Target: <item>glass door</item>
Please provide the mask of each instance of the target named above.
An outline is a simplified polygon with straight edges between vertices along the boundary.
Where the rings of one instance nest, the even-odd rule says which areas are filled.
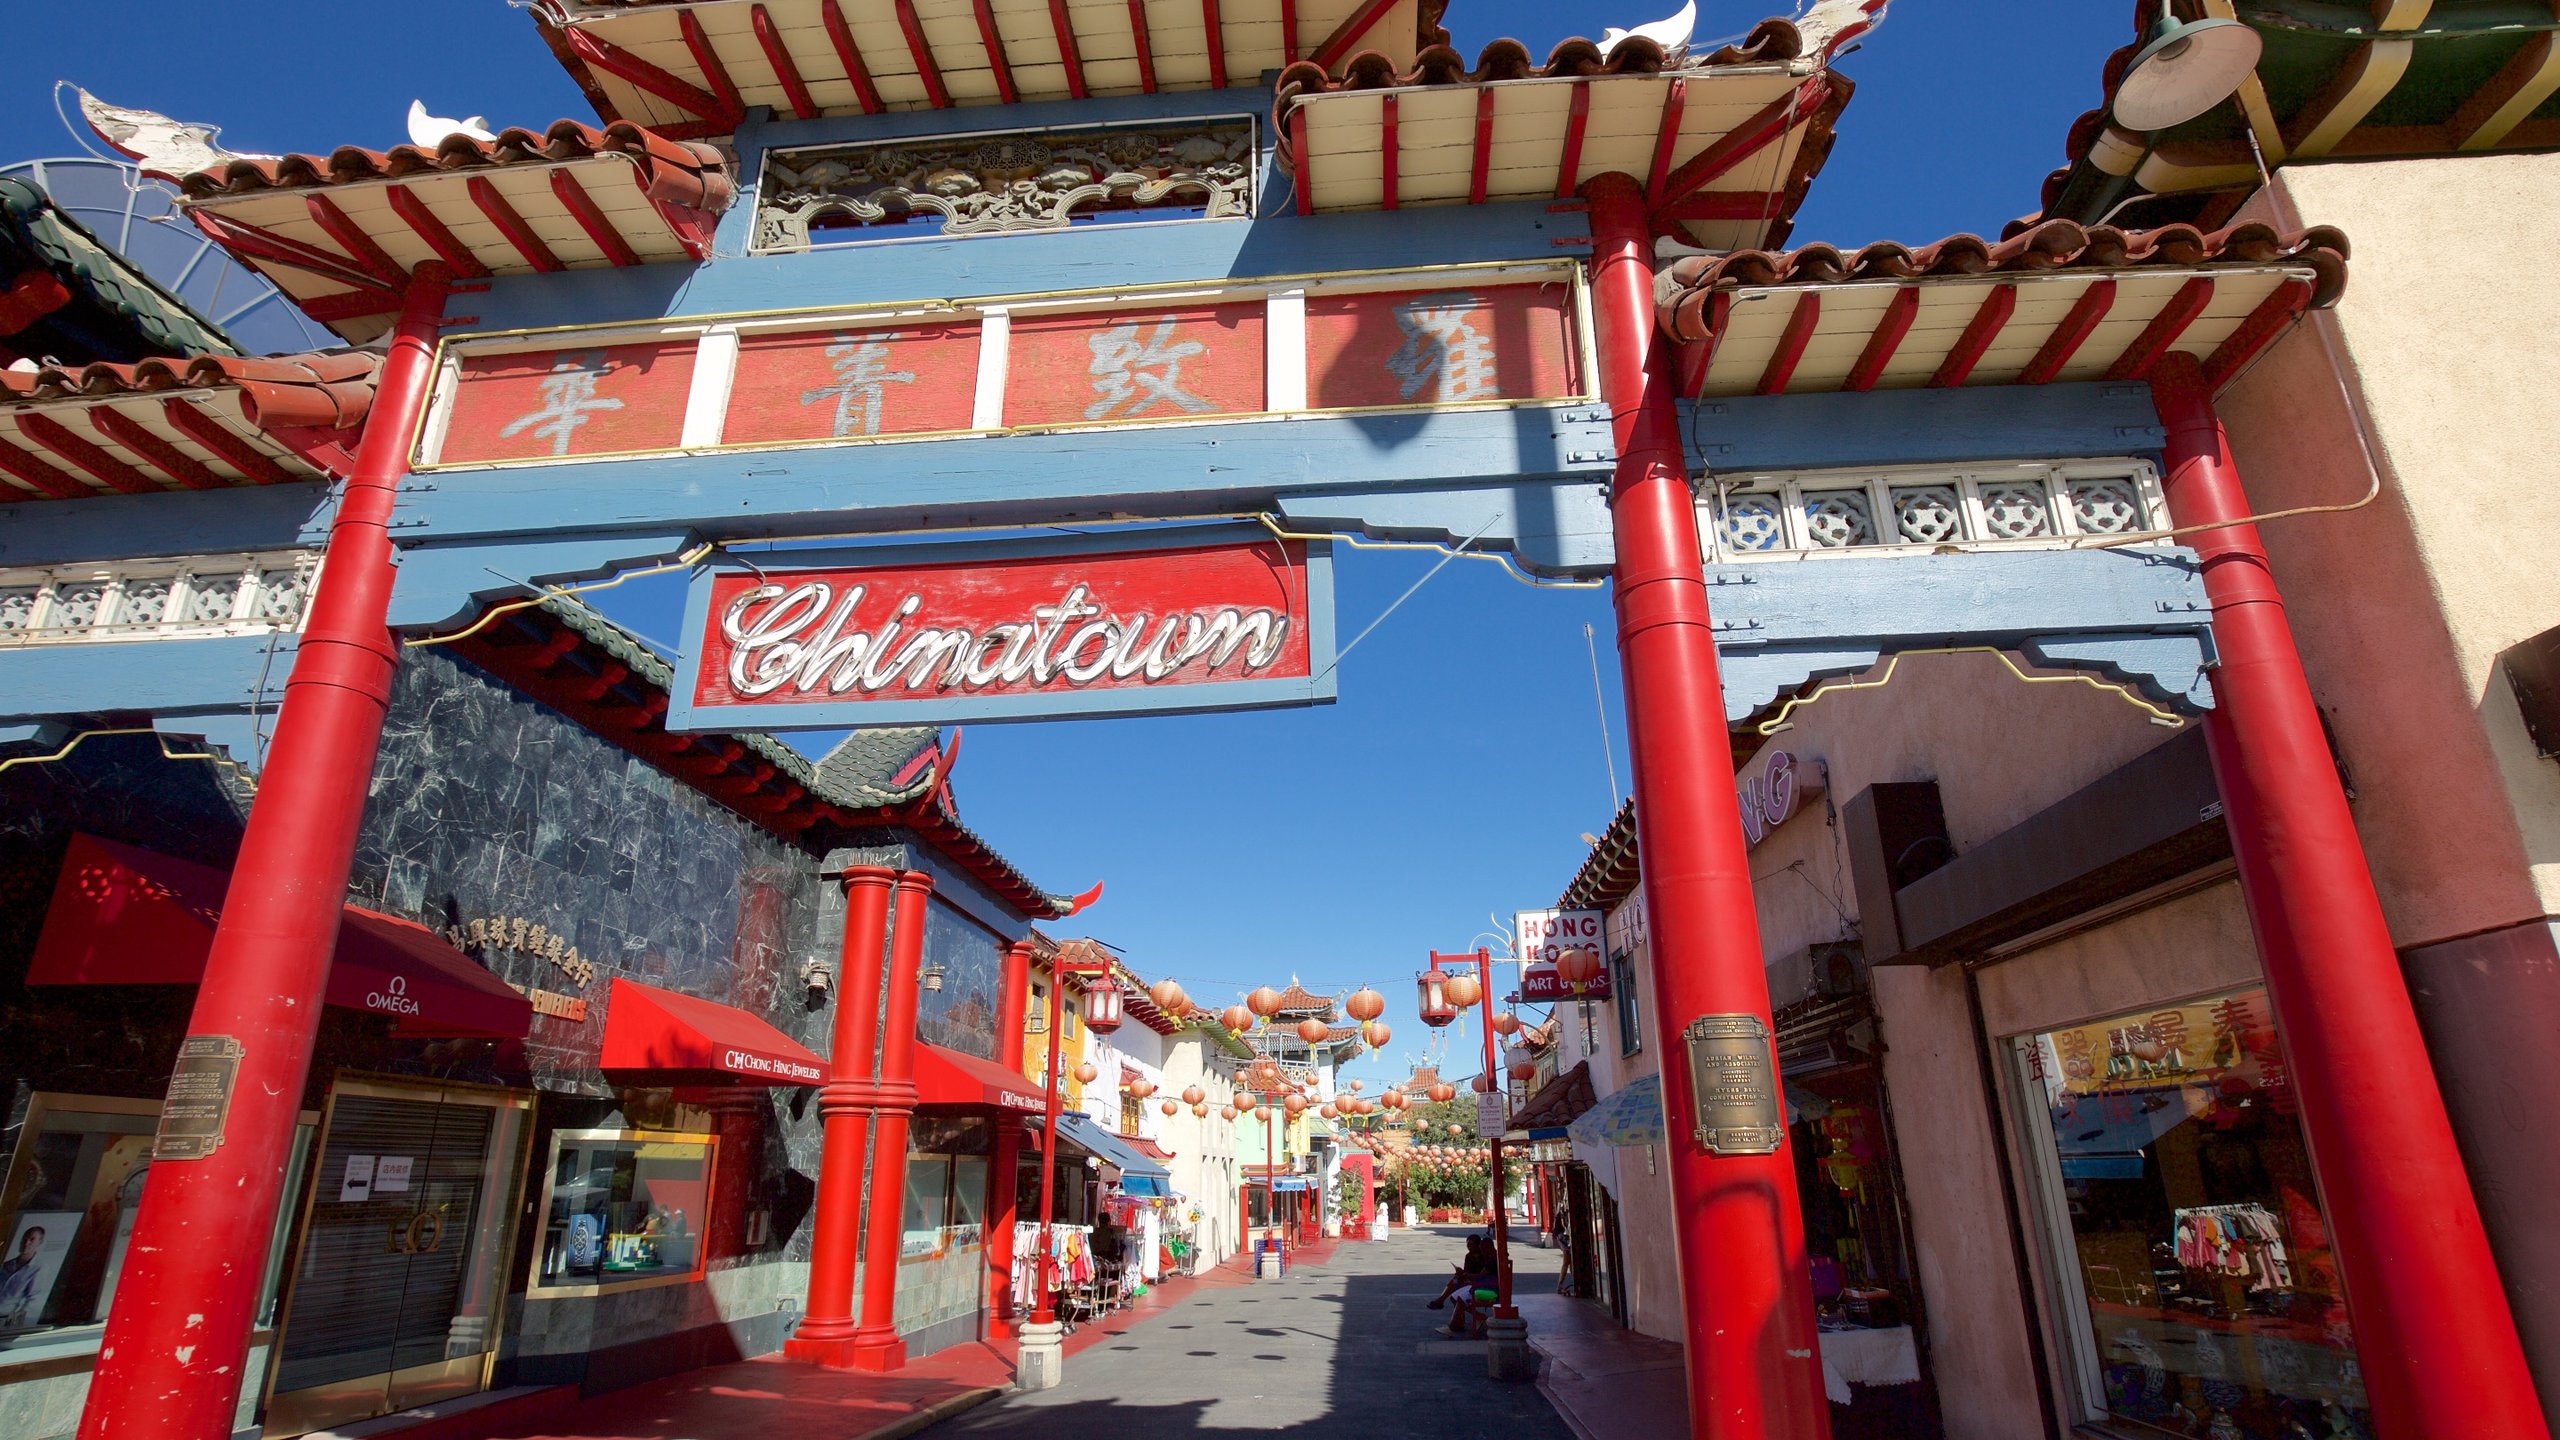
[[[503,1300],[501,1278],[523,1166],[532,1096],[519,1092],[343,1079],[333,1087],[270,1384],[265,1434],[283,1437],[483,1389],[497,1341],[496,1318]]]

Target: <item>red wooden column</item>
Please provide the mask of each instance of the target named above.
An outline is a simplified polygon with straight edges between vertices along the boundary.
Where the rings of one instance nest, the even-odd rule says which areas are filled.
[[[903,1368],[907,1350],[894,1325],[895,1289],[902,1234],[904,1178],[910,1120],[916,1100],[914,1072],[919,986],[926,918],[934,881],[925,873],[908,871],[896,875],[885,1007],[883,1013],[870,1182],[871,1203],[865,1218],[861,1322],[852,1341],[849,1359],[852,1367],[876,1372]]]
[[[426,399],[447,290],[444,267],[428,264],[409,287],[325,550],[323,580],[311,604],[172,1085],[200,1105],[222,1101],[209,1154],[169,1153],[151,1165],[80,1424],[84,1440],[213,1440],[230,1435],[266,1262],[398,651],[386,620],[395,574],[388,528],[410,441]]]
[[[2247,907],[2335,1246],[2378,1433],[2387,1440],[2445,1436],[2545,1436],[2545,1424],[2399,965],[2265,552],[2253,525],[2232,525],[2187,537],[2202,559],[2218,658],[2206,734]],[[2165,495],[2179,527],[2233,520],[2251,513],[2199,363],[2172,352],[2152,372],[2153,401],[2167,431]]]
[[[1696,519],[1675,401],[1676,349],[1657,332],[1652,302],[1651,235],[1640,184],[1613,172],[1588,184],[1600,390],[1611,413],[1619,457],[1613,482],[1614,597],[1633,765],[1642,875],[1659,1032],[1675,1053],[1663,1068],[1667,1142],[1685,1330],[1684,1350],[1691,1435],[1720,1440],[1823,1440],[1828,1427],[1793,1160],[1784,1145],[1768,1155],[1711,1155],[1694,1136],[1697,1119],[1681,1037],[1701,1017],[1744,1017],[1769,1027],[1770,1007],[1742,832]]]
[[[836,1013],[829,1055],[829,1081],[819,1092],[822,1150],[805,1317],[784,1347],[789,1359],[838,1366],[849,1364],[856,1325],[853,1307],[870,1111],[875,1102],[874,1049],[878,1038],[885,924],[893,870],[867,866],[849,868],[841,875],[847,894]]]
[[[1024,1131],[1015,1116],[999,1111],[994,1123],[986,1240],[989,1334],[1013,1335],[1016,1318],[1013,1307],[1014,1230],[1018,1205],[1016,1177]],[[1025,1050],[1031,940],[1013,942],[1005,951],[995,1024],[997,1063],[1013,1074],[1021,1075]]]

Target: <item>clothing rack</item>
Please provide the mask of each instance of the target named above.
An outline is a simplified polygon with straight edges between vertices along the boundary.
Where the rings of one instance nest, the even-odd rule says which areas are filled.
[[[2179,1208],[2173,1212],[2174,1247],[2177,1260],[2184,1267],[2228,1277],[2246,1277],[2252,1291],[2290,1290],[2293,1286],[2283,1224],[2273,1212],[2256,1202]]]

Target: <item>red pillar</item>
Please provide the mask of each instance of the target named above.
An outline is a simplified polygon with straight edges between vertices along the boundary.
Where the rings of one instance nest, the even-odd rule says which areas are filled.
[[[434,347],[447,293],[443,266],[420,266],[375,381],[375,396],[325,551],[323,581],[311,604],[188,1029],[187,1048],[237,1057],[217,1146],[204,1158],[167,1158],[151,1166],[81,1421],[83,1440],[212,1440],[230,1435],[257,1303],[398,652],[385,622],[395,574],[388,528],[408,449],[429,389]]]
[[[2389,1440],[2444,1436],[2543,1437],[2545,1424],[2399,965],[2256,527],[2237,524],[2188,537],[2202,559],[2218,658],[2206,734],[2245,899],[2351,1308],[2356,1344],[2379,1434]],[[2251,513],[2198,362],[2173,352],[2152,375],[2154,404],[2167,430],[2165,491],[2177,526],[2233,520]]]
[[[903,1224],[903,1186],[910,1118],[915,1103],[914,1070],[918,992],[927,909],[934,882],[922,872],[903,872],[897,875],[880,1054],[870,1184],[873,1201],[866,1214],[861,1322],[852,1341],[850,1363],[859,1370],[888,1371],[904,1367],[907,1350],[894,1325],[895,1290]]]
[[[1491,1225],[1497,1261],[1495,1318],[1510,1319],[1518,1315],[1512,1304],[1511,1266],[1508,1254],[1507,1210],[1504,1201],[1505,1171],[1503,1160],[1503,1134],[1498,1132],[1482,1138],[1488,1148],[1489,1164]],[[1496,1093],[1503,1084],[1503,1073],[1498,1067],[1497,1042],[1493,1026],[1495,981],[1488,950],[1480,947],[1474,954],[1479,978],[1484,1060],[1484,1094]]]
[[[1061,1111],[1061,1084],[1064,978],[1062,964],[1051,964],[1044,1038],[1045,1066],[1045,1114],[1040,1175],[1040,1252],[1031,1324],[1044,1325],[1054,1324],[1052,1301],[1055,1281],[1053,1234],[1058,1150],[1058,1128]]]
[[[870,1109],[875,1102],[874,1049],[878,1037],[884,931],[893,870],[867,866],[849,868],[842,876],[847,895],[836,1012],[829,1057],[829,1081],[818,1093],[823,1136],[810,1265],[809,1291],[802,1321],[784,1347],[787,1358],[819,1364],[848,1365],[856,1326],[853,1308]]]
[[[1679,1036],[1703,1015],[1748,1016],[1768,1027],[1770,1008],[1736,793],[1695,513],[1675,402],[1675,351],[1655,329],[1650,234],[1639,184],[1613,172],[1586,187],[1593,235],[1592,282],[1600,355],[1599,378],[1619,453],[1613,487],[1614,597],[1633,765],[1642,876],[1660,1034],[1676,1054],[1664,1066],[1668,1164],[1686,1336],[1684,1349],[1691,1434],[1722,1440],[1823,1440],[1828,1430],[1794,1166],[1785,1148],[1764,1156],[1710,1154],[1694,1138],[1696,1113]]]
[[[1015,1256],[1014,1235],[1018,1205],[1016,1178],[1023,1131],[1013,1115],[1001,1113],[995,1118],[985,1248],[989,1273],[986,1305],[991,1335],[1014,1334],[1012,1270]],[[1015,942],[1005,951],[995,1024],[997,1063],[1013,1073],[1021,1074],[1024,1055],[1031,942],[1027,939]]]

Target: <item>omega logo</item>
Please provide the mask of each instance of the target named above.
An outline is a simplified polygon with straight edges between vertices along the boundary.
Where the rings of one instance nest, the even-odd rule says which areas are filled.
[[[386,1223],[386,1253],[414,1254],[431,1254],[440,1250],[445,1227],[445,1218],[440,1207],[434,1210],[421,1210],[411,1213],[404,1221],[396,1220]]]
[[[394,974],[384,990],[368,993],[365,1001],[369,1009],[409,1016],[420,1014],[420,1007],[415,1000],[409,997],[406,977]]]

